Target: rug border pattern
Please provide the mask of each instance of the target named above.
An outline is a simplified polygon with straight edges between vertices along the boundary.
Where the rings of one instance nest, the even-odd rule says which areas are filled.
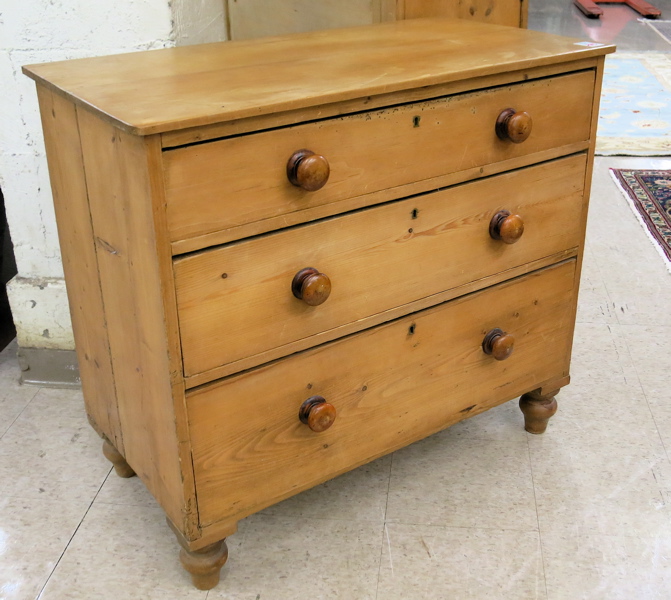
[[[671,221],[663,213],[662,208],[656,200],[648,191],[646,186],[640,179],[640,175],[659,174],[659,177],[671,179],[671,171],[650,169],[625,169],[611,168],[610,173],[648,234],[655,247],[665,260],[667,268],[671,272]]]

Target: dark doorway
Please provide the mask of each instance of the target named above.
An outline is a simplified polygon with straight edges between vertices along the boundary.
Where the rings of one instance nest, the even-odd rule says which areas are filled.
[[[6,290],[6,285],[13,276],[17,275],[17,269],[6,216],[4,198],[0,188],[0,277],[2,285],[0,285],[0,350],[5,348],[14,338],[16,334]]]

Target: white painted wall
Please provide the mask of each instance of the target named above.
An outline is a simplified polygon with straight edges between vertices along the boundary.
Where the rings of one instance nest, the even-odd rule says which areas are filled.
[[[225,39],[223,0],[50,0],[1,0],[0,10],[0,178],[19,274],[7,287],[21,347],[69,349],[74,347],[62,269],[34,83],[21,73],[21,65],[165,47],[180,44],[200,43]]]

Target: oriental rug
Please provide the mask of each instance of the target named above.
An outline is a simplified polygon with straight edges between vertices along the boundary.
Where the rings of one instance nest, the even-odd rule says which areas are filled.
[[[671,272],[671,170],[647,170],[611,169],[611,174],[620,189],[627,199],[630,206],[660,254],[665,259],[667,268]]]

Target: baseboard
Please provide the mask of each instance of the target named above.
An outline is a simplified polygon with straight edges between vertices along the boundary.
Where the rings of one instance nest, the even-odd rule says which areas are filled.
[[[69,350],[19,347],[17,353],[19,363],[21,370],[21,383],[43,387],[62,388],[81,388],[81,383],[76,354],[74,350]]]

